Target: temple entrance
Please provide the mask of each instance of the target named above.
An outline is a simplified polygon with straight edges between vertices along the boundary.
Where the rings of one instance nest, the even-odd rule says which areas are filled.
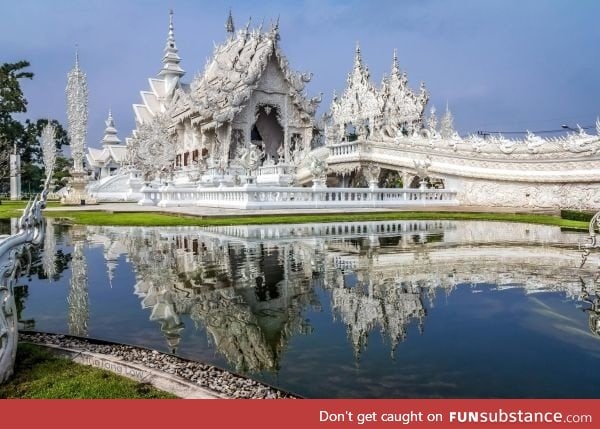
[[[266,105],[258,107],[257,119],[252,128],[251,137],[251,142],[263,149],[267,159],[277,160],[277,151],[280,146],[284,144],[284,132],[282,127],[278,120],[278,111],[276,107]]]

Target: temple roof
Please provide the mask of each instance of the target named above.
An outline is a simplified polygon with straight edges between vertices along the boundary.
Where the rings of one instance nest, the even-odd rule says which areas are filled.
[[[86,156],[88,162],[91,167],[101,167],[109,164],[111,160],[121,165],[126,160],[127,147],[123,145],[106,145],[102,149],[88,148]]]
[[[270,60],[274,60],[281,70],[290,89],[286,91],[291,97],[293,102],[308,120],[314,114],[318,100],[306,100],[302,94],[306,82],[310,81],[310,75],[296,73],[291,70],[287,60],[280,51],[278,44],[279,34],[278,25],[274,25],[269,31],[265,32],[260,29],[249,30],[248,26],[227,38],[223,44],[216,46],[212,58],[208,62],[203,73],[195,78],[190,85],[189,94],[184,87],[177,90],[173,100],[173,116],[178,117],[192,117],[195,122],[206,122],[213,121],[220,123],[231,121],[236,114],[242,110],[252,93],[258,86],[260,80]]]
[[[114,118],[113,118],[111,110],[109,109],[108,117],[106,121],[105,120],[106,127],[104,132],[104,136],[101,142],[103,146],[110,145],[120,144],[121,142],[117,135],[118,133],[115,127]]]

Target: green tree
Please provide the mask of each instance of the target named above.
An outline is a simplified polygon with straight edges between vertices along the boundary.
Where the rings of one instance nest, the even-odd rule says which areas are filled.
[[[43,128],[49,122],[54,125],[57,131],[57,149],[61,149],[63,145],[69,145],[67,133],[57,120],[39,119],[33,121],[28,119],[23,123],[15,119],[13,115],[27,112],[27,102],[21,87],[21,80],[26,79],[32,79],[34,74],[26,69],[31,65],[26,61],[19,61],[15,63],[5,63],[0,65],[0,179],[8,179],[9,171],[9,154],[16,149],[21,156],[22,170],[22,188],[25,192],[30,189],[33,193],[38,191],[43,172],[40,168],[41,160],[41,151],[39,139]],[[5,190],[8,186],[6,180],[2,180],[2,186]]]
[[[71,177],[70,170],[73,165],[72,159],[61,156],[57,156],[53,174],[53,178],[56,188],[61,188],[67,184],[67,178]]]
[[[29,62],[25,61],[20,61],[16,63],[5,63],[0,66],[0,123],[8,122],[12,121],[12,113],[26,113],[27,101],[22,92],[20,85],[20,79],[33,79],[34,73],[21,70],[30,66]]]
[[[0,178],[4,178],[8,176],[8,167],[9,155],[12,151],[13,147],[22,135],[24,131],[24,126],[13,118],[13,114],[26,112],[27,108],[27,102],[21,89],[20,82],[21,79],[33,79],[33,73],[23,70],[31,65],[26,61],[20,61],[15,63],[5,63],[0,66]]]

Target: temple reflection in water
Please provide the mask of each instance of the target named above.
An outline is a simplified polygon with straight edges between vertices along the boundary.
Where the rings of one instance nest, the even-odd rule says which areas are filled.
[[[215,348],[238,371],[278,370],[282,354],[292,337],[311,333],[311,326],[305,315],[308,309],[317,310],[322,305],[317,290],[328,293],[333,317],[345,325],[357,359],[367,347],[369,334],[380,330],[392,353],[406,337],[411,323],[422,332],[426,326],[427,308],[431,310],[437,293],[451,294],[458,285],[468,284],[475,293],[484,284],[495,285],[496,289],[521,288],[528,294],[550,291],[565,293],[568,298],[581,301],[593,332],[598,333],[598,290],[596,281],[600,258],[594,254],[589,255],[587,263],[581,268],[580,235],[561,232],[559,228],[535,225],[476,222],[430,221],[387,221],[379,222],[196,228],[140,228],[86,227],[89,245],[102,245],[110,280],[120,256],[124,254],[136,273],[135,293],[140,299],[142,307],[150,311],[150,319],[158,323],[171,350],[177,349],[185,326],[181,316],[187,316],[206,331]],[[73,318],[80,317],[82,304],[73,311]],[[72,301],[84,303],[84,298]]]

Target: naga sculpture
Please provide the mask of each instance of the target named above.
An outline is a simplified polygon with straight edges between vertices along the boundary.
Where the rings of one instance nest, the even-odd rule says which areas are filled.
[[[29,246],[42,244],[44,236],[44,224],[42,214],[50,188],[51,179],[56,156],[54,127],[46,126],[42,132],[42,146],[43,158],[46,169],[46,178],[42,191],[32,200],[28,203],[17,223],[17,232],[11,235],[0,237],[0,383],[4,382],[12,375],[16,356],[18,337],[18,325],[16,305],[14,298],[14,287],[21,272],[25,267],[22,262],[23,257],[29,256]]]

